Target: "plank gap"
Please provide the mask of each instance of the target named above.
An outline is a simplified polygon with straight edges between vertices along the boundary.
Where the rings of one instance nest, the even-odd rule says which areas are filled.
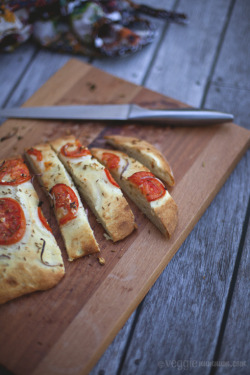
[[[222,29],[221,35],[215,52],[215,56],[210,69],[203,93],[201,101],[200,107],[203,108],[205,104],[208,92],[209,91],[212,80],[219,57],[221,50],[225,37],[227,29],[231,19],[232,14],[235,4],[236,0],[232,0],[230,5],[228,9],[227,16],[226,16],[224,25]]]
[[[168,30],[171,23],[171,21],[165,21],[165,25],[164,26],[160,37],[157,43],[157,45],[152,55],[151,61],[150,62],[148,66],[144,75],[144,77],[141,84],[144,87],[150,73],[151,69],[154,64],[160,47]],[[179,4],[180,0],[176,0],[171,10],[172,11],[176,11],[177,8]],[[180,26],[182,26],[181,24]]]
[[[3,104],[3,107],[4,109],[7,105],[13,94],[20,83],[22,79],[28,70],[35,58],[39,51],[38,46],[34,51],[25,67],[24,68],[16,82],[12,88],[9,94],[5,100]]]
[[[234,271],[233,269],[232,278],[230,284],[226,301],[220,329],[216,346],[213,358],[213,362],[218,361],[219,359],[220,351],[223,340],[224,335],[229,314],[230,306],[232,301],[233,295],[234,290],[237,279],[238,272],[241,260],[247,233],[250,215],[250,198],[249,196],[248,204],[242,230],[237,256],[235,262]],[[219,367],[212,367],[209,375],[215,375]]]
[[[136,311],[134,320],[131,327],[130,331],[128,335],[127,341],[124,348],[121,358],[120,362],[116,375],[120,375],[122,371],[124,362],[125,362],[128,350],[133,337],[136,325],[139,318],[140,312],[141,312],[144,301],[144,298],[136,310]]]
[[[212,85],[216,88],[222,88],[234,90],[238,90],[240,92],[250,92],[250,88],[246,87],[235,87],[235,85],[222,83],[218,83],[218,81],[215,81],[211,80],[210,83],[210,88]]]

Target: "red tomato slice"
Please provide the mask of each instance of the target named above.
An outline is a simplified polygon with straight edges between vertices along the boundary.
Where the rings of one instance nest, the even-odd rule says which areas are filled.
[[[164,185],[150,172],[147,172],[143,171],[141,172],[137,172],[132,175],[132,176],[128,177],[128,180],[139,187],[142,193],[146,198],[148,202],[154,201],[164,196],[166,192]]]
[[[118,168],[120,160],[119,156],[116,155],[112,153],[106,152],[104,152],[102,156],[102,161],[104,162],[108,169],[114,169]]]
[[[0,245],[9,245],[14,244],[20,241],[23,237],[25,233],[26,227],[26,221],[24,213],[22,208],[19,203],[15,200],[11,198],[1,198],[0,201]]]
[[[105,168],[104,170],[109,181],[115,186],[119,188],[120,188],[120,187],[113,178],[109,171]]]
[[[142,172],[137,172],[130,176],[128,179],[129,180],[135,184],[139,186],[140,185],[144,179],[152,178],[156,178],[155,177],[151,172],[144,171],[140,171]]]
[[[51,193],[54,197],[55,201],[55,207],[59,218],[59,222],[62,226],[68,222],[76,217],[79,206],[79,202],[77,197],[73,190],[68,186],[64,184],[57,184],[51,189]]]
[[[38,207],[38,215],[41,222],[46,229],[52,233],[52,230],[49,225],[46,219],[43,214],[42,209],[41,211],[41,207]]]
[[[27,150],[27,152],[29,155],[33,155],[36,156],[37,160],[38,161],[42,161],[43,157],[41,151],[34,148],[29,148],[31,149]]]
[[[0,185],[11,185],[15,186],[23,183],[31,179],[31,177],[28,169],[26,165],[23,160],[24,159],[9,159],[11,160],[6,160],[1,164],[0,169]]]
[[[91,154],[89,150],[85,147],[81,145],[81,144],[77,139],[75,143],[68,143],[63,146],[62,145],[61,152],[64,156],[69,157],[75,158],[84,156],[89,155]]]

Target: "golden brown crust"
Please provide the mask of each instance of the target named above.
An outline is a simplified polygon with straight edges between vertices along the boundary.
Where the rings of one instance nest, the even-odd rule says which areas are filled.
[[[152,202],[148,202],[138,188],[127,179],[136,172],[149,171],[148,169],[137,161],[127,155],[123,152],[111,150],[92,148],[91,152],[98,160],[102,161],[102,156],[104,152],[110,152],[120,157],[120,161],[118,169],[114,170],[110,170],[113,176],[127,194],[135,203],[159,229],[164,235],[170,237],[173,233],[177,225],[178,219],[178,211],[177,206],[173,199],[167,191],[163,197]],[[126,169],[124,170],[124,165],[126,165]]]
[[[50,191],[55,184],[64,184],[68,186],[73,190],[79,201],[79,206],[76,217],[63,225],[59,225],[70,261],[89,254],[99,252],[99,247],[96,241],[92,230],[89,224],[87,216],[77,191],[72,180],[65,169],[63,165],[58,158],[56,154],[51,148],[49,144],[38,144],[34,148],[42,152],[42,161],[40,162],[34,157],[26,152],[26,156],[32,167],[38,175],[38,178],[41,184],[45,189],[51,200]],[[57,216],[56,210],[54,215]],[[53,202],[51,201],[52,205],[54,206]]]
[[[175,182],[172,170],[168,162],[161,152],[152,145],[146,141],[133,137],[128,137],[116,135],[112,135],[104,137],[112,146],[126,152],[130,156],[141,162],[144,165],[155,175],[172,187],[175,183]]]
[[[29,181],[16,186],[4,185],[0,185],[0,198],[11,198],[17,201],[21,206],[25,216],[26,224],[26,228],[24,236],[19,242],[9,245],[2,245],[0,248],[0,304],[4,303],[12,299],[31,292],[39,290],[46,290],[56,285],[61,279],[64,276],[65,272],[60,250],[53,236],[42,224],[38,215],[38,208],[39,200],[37,195],[31,182]]]
[[[50,267],[44,267],[44,269],[36,265],[36,260],[35,258],[25,261],[27,262],[15,260],[15,265],[10,265],[8,271],[6,266],[2,267],[1,266],[0,286],[0,305],[8,301],[26,294],[36,291],[40,291],[49,289],[55,286],[61,280],[65,273],[63,265],[56,270],[54,270]],[[25,254],[27,258],[27,253],[25,253]],[[20,256],[22,255],[20,252]]]
[[[175,230],[178,223],[178,210],[177,205],[172,197],[171,197],[165,204],[159,207],[156,207],[154,210],[157,216],[159,217],[163,224],[166,230],[166,234],[170,237],[171,237]]]
[[[82,196],[96,216],[98,220],[104,227],[108,234],[114,242],[121,240],[130,234],[135,228],[134,216],[129,206],[120,189],[114,186],[108,179],[102,165],[90,155],[77,158],[71,158],[67,157],[60,152],[61,148],[67,143],[70,142],[74,143],[76,140],[74,136],[69,136],[52,141],[51,144],[52,148],[57,152],[58,156],[65,166],[77,185]]]

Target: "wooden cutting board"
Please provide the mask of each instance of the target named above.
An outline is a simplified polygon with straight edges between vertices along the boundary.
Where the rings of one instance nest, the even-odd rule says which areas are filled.
[[[0,129],[0,159],[22,153],[25,147],[33,146],[37,143],[72,133],[87,145],[104,146],[103,135],[113,133],[135,136],[146,139],[162,151],[168,159],[173,169],[176,180],[176,186],[169,190],[179,206],[179,223],[176,231],[171,240],[165,239],[160,233],[130,201],[139,229],[126,239],[116,244],[106,240],[103,235],[104,231],[89,211],[89,218],[106,262],[105,266],[101,266],[95,257],[87,257],[71,263],[67,261],[66,252],[53,215],[41,190],[35,181],[40,197],[44,201],[45,213],[62,250],[66,269],[66,276],[58,286],[46,292],[38,292],[19,298],[0,307],[0,363],[16,374],[26,374],[45,375],[66,373],[75,374],[87,374],[161,273],[204,212],[248,147],[250,132],[232,123],[207,127],[173,128],[129,123],[125,125],[109,125],[105,123],[20,120],[7,120]],[[120,103],[132,102],[152,108],[177,108],[184,105],[172,99],[107,74],[91,66],[75,60],[71,60],[25,103],[25,106],[46,105]]]

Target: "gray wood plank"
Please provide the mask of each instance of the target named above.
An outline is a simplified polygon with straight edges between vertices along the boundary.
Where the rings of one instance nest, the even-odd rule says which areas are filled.
[[[7,107],[18,106],[22,104],[33,94],[59,69],[73,56],[69,54],[60,54],[41,49],[33,60],[28,69],[23,76],[19,84],[16,88],[15,91],[7,103]],[[89,60],[85,57],[76,57],[83,61]]]
[[[71,56],[58,54],[44,50],[40,50],[25,70],[19,74],[20,79],[16,82],[14,74],[4,85],[3,88],[7,87],[15,87],[14,92],[10,95],[5,103],[5,107],[20,106],[53,75],[56,71],[66,63]],[[4,118],[0,118],[0,124],[6,120]],[[13,61],[10,59],[10,65],[13,65]],[[14,55],[12,58],[14,59]]]
[[[212,83],[209,90],[205,104],[206,107],[215,109],[231,113],[234,115],[234,122],[246,128],[250,129],[250,90],[244,89],[240,89],[228,87],[224,87],[215,83]],[[223,101],[220,99],[223,98]]]
[[[122,359],[124,350],[125,349],[129,334],[132,328],[136,313],[135,310],[113,341],[90,373],[89,375],[112,375],[117,373],[119,368],[120,363]]]
[[[210,85],[210,89],[207,96],[205,106],[212,108],[219,109],[223,111],[230,111],[234,114],[236,123],[240,123],[241,125],[250,129],[250,78],[250,24],[249,20],[250,10],[250,2],[246,0],[235,1],[235,4],[229,26],[225,35],[225,37]],[[223,101],[219,99],[223,96]],[[220,108],[217,107],[220,102]]]
[[[245,156],[231,177],[182,247],[146,297],[134,333],[121,374],[154,374],[163,373],[174,374],[186,369],[190,374],[210,374],[210,368],[204,361],[212,361],[223,318],[232,275],[237,255],[248,199],[249,175],[250,169],[247,156]],[[225,101],[225,96],[229,92],[224,90],[214,99],[211,86],[205,106],[210,106],[213,99],[219,109]],[[240,124],[248,118],[248,106],[243,105],[238,115],[238,120]],[[227,110],[231,111],[234,105],[234,97],[230,94]],[[231,87],[235,95],[240,95],[245,88]],[[233,64],[237,56],[228,56],[229,63]],[[240,344],[249,349],[247,338]],[[192,97],[192,89],[188,90]],[[232,43],[229,37],[228,44]],[[233,335],[237,336],[236,329]],[[206,85],[204,81],[203,91]],[[240,333],[239,339],[243,337]]]
[[[249,178],[246,178],[246,173],[250,173],[250,166],[245,156],[206,212],[165,270],[145,298],[121,374],[176,374],[187,368],[189,374],[209,374],[211,368],[198,363],[201,361],[212,361],[218,337],[238,248],[248,199]]]
[[[207,103],[216,105],[219,95],[223,100],[223,110],[227,110],[231,102],[231,109],[235,116],[236,120],[243,126],[250,128],[250,114],[249,107],[250,87],[249,83],[250,67],[245,61],[249,61],[250,41],[250,26],[249,22],[250,4],[247,0],[242,0],[235,3],[234,11],[226,34],[221,53],[218,60],[210,88],[207,98]],[[232,367],[226,367],[226,372],[231,375],[236,373],[242,375],[250,373],[250,366],[249,362],[250,354],[250,321],[249,317],[250,303],[249,281],[250,269],[250,259],[249,255],[250,243],[250,230],[249,221],[245,223],[248,228],[243,248],[239,267],[230,305],[222,340],[218,349],[219,353],[215,359],[223,364],[215,368],[214,374],[224,374],[227,363]],[[237,57],[237,59],[231,59],[232,55]],[[228,60],[228,64],[223,63]],[[249,188],[250,183],[248,183],[248,192]]]
[[[165,36],[158,51],[155,62],[149,74],[145,84],[148,88],[152,89],[191,105],[199,107],[201,103],[202,97],[213,62],[216,55],[220,37],[230,4],[229,0],[208,0],[204,1],[194,0],[191,3],[186,1],[180,1],[178,9],[187,13],[189,18],[189,23],[187,27],[181,27],[178,25],[172,24]]]
[[[110,73],[120,78],[125,79],[136,84],[142,84],[146,72],[151,63],[153,56],[157,49],[162,36],[162,34],[168,25],[167,23],[161,20],[152,19],[152,22],[156,25],[157,29],[157,35],[153,43],[148,46],[144,47],[141,51],[133,55],[121,58],[113,58],[115,59],[106,58],[98,59],[93,61],[93,65]],[[167,10],[172,9],[174,4],[175,0],[161,0],[157,1],[157,4],[152,4],[152,0],[138,0],[135,2],[154,6],[158,8],[167,9]],[[183,31],[183,26],[176,26],[182,29]]]
[[[11,53],[0,53],[0,81],[1,85],[0,106],[1,107],[3,106],[15,87],[15,86],[21,78],[24,72],[27,68],[35,53],[37,49],[32,43],[27,43],[22,46]]]
[[[237,373],[237,375],[244,375],[250,373],[250,365],[249,361],[250,355],[250,348],[249,344],[250,340],[250,321],[249,317],[250,305],[250,290],[249,286],[250,264],[250,232],[249,221],[248,224],[248,230],[246,236],[243,250],[238,272],[238,275],[233,294],[228,318],[218,359],[219,362],[225,362],[225,366],[229,362],[230,367],[226,369],[228,375],[232,375]],[[225,373],[225,367],[219,365],[215,372],[216,375],[223,374]]]
[[[247,0],[237,0],[234,4],[233,10],[229,26],[227,29],[217,63],[212,81],[216,85],[228,88],[238,88],[248,90],[250,90],[250,45],[250,2]],[[231,59],[233,55],[235,58]]]

